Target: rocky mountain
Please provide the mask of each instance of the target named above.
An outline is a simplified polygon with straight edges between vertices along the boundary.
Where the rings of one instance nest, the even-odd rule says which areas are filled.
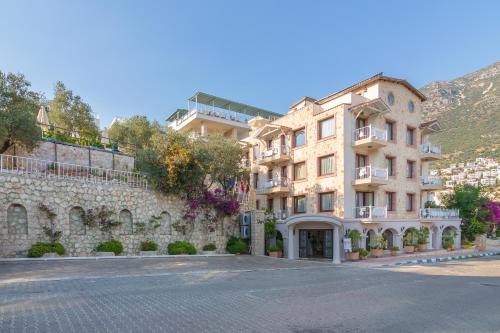
[[[453,80],[433,82],[419,89],[429,98],[423,105],[424,118],[428,119],[437,118],[443,130],[439,133],[433,135],[432,139],[433,143],[442,145],[445,158],[441,163],[446,164],[451,162],[468,161],[480,157],[489,157],[500,159],[500,61],[487,67]]]

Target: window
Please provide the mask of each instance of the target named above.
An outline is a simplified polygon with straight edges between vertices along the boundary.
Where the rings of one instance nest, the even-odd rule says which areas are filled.
[[[304,196],[297,196],[295,197],[294,198],[294,213],[298,214],[299,213],[305,213],[306,211],[306,197]]]
[[[260,200],[256,200],[256,210],[260,210]]]
[[[253,150],[253,154],[254,160],[255,160],[259,159],[260,155],[260,151],[258,143],[257,145],[254,145]]]
[[[306,141],[305,134],[305,129],[300,129],[294,132],[293,142],[294,146],[295,147],[299,147],[305,145],[305,139]]]
[[[415,129],[410,127],[407,127],[407,131],[406,140],[407,145],[414,145],[415,141],[414,135],[415,133]]]
[[[301,162],[294,165],[294,180],[302,180],[306,179],[306,164],[305,162]]]
[[[273,210],[274,206],[274,202],[272,198],[269,198],[267,201],[267,208],[271,210]]]
[[[287,166],[282,166],[281,169],[281,177],[284,178],[288,178],[287,171]]]
[[[388,176],[395,176],[395,157],[386,156],[386,164],[388,171]]]
[[[267,174],[267,176],[268,180],[272,180],[273,178],[273,169],[271,168],[269,168]]]
[[[319,176],[330,175],[334,173],[334,165],[335,159],[334,155],[331,155],[319,158]]]
[[[355,198],[356,202],[356,206],[360,207],[367,206],[373,206],[375,205],[375,201],[374,192],[356,192]]]
[[[258,185],[258,173],[254,173],[253,176],[253,188],[256,189],[257,189]]]
[[[330,192],[328,193],[321,193],[320,196],[319,200],[320,208],[320,212],[329,212],[334,210],[334,192]]]
[[[406,176],[408,178],[414,178],[414,168],[415,162],[413,161],[407,161]]]
[[[267,140],[267,148],[270,149],[273,147],[273,141],[271,140]]]
[[[334,135],[335,133],[335,122],[333,117],[326,119],[319,122],[319,139],[321,139],[329,137]]]
[[[389,92],[387,98],[388,103],[391,107],[394,104],[395,100],[394,94],[391,92]]]
[[[408,212],[413,211],[414,207],[414,194],[410,193],[407,193],[406,208],[406,209]]]
[[[415,109],[415,107],[414,102],[410,100],[408,103],[408,109],[410,113],[413,113]]]
[[[390,211],[394,211],[395,209],[395,198],[396,194],[393,192],[386,192],[386,202],[387,210]]]
[[[384,127],[387,133],[387,140],[390,141],[395,141],[395,137],[394,126],[395,126],[394,122],[388,121],[386,121]]]
[[[281,200],[281,204],[280,209],[282,210],[286,210],[287,208],[287,197],[282,197]]]

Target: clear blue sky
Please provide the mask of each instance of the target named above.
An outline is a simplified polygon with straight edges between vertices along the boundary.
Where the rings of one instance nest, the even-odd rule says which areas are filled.
[[[116,116],[124,118],[138,113],[160,121],[178,107],[185,107],[187,98],[198,90],[283,113],[294,102],[305,95],[319,98],[378,72],[407,79],[418,87],[434,80],[452,79],[500,60],[500,1],[280,1],[274,0],[248,1],[45,1],[0,0],[0,71],[21,72],[32,82],[33,88],[51,98],[55,81],[60,80],[87,101],[101,118],[101,125],[106,125]]]

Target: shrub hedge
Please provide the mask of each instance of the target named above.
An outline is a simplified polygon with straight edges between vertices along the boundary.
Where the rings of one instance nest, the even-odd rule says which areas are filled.
[[[34,258],[41,257],[46,253],[57,253],[58,255],[62,255],[65,253],[65,249],[63,245],[61,243],[55,242],[57,243],[37,243],[33,245],[32,246],[28,252],[28,257]]]
[[[95,251],[99,252],[114,252],[115,255],[120,255],[123,251],[123,247],[122,243],[118,240],[113,240],[105,242],[98,244]]]
[[[196,249],[193,244],[183,241],[177,241],[168,245],[168,254],[172,255],[189,254],[189,255],[196,254]]]
[[[237,254],[246,253],[247,251],[247,246],[246,242],[245,242],[239,238],[232,236],[227,242],[226,248],[227,252],[231,253],[232,254]]]
[[[210,244],[206,244],[203,248],[203,251],[216,251],[216,249],[217,249],[215,244],[211,243]]]
[[[140,248],[141,251],[157,251],[158,249],[158,243],[157,245],[154,241],[150,241],[149,240],[142,242]]]

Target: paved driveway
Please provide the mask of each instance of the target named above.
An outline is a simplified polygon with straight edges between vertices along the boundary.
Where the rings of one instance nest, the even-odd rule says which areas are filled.
[[[223,258],[147,259],[5,263],[0,263],[0,332],[286,332],[500,332],[500,261],[494,259],[470,260],[414,268],[392,269],[363,268],[344,265],[336,266],[326,263],[280,260],[261,257],[240,256]],[[475,273],[468,276],[465,264],[474,268]]]

